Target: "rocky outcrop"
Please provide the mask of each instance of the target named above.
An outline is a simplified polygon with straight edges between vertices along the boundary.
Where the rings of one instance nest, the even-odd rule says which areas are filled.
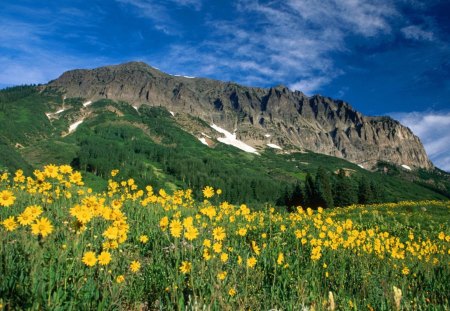
[[[298,91],[292,91],[282,85],[268,89],[247,87],[236,84],[200,78],[191,78],[168,75],[140,62],[133,62],[120,65],[103,67],[91,70],[75,70],[66,72],[59,78],[49,83],[47,87],[60,89],[69,97],[80,97],[92,100],[106,98],[128,102],[136,106],[144,105],[163,106],[172,111],[191,114],[209,123],[214,123],[230,131],[236,130],[238,138],[249,144],[258,147],[270,142],[287,148],[299,148],[343,158],[368,168],[380,161],[429,169],[433,167],[419,139],[406,127],[388,117],[367,117],[356,111],[347,103],[318,95],[309,97]]]

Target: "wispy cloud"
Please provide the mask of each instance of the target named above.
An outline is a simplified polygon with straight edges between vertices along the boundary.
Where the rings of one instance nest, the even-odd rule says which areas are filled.
[[[420,27],[416,25],[411,25],[401,29],[402,34],[408,39],[429,41],[433,41],[434,40],[434,36],[433,32],[424,30]]]
[[[80,42],[88,42],[93,46],[99,47],[103,45],[98,38],[87,31],[95,24],[93,17],[94,13],[99,18],[98,10],[93,9],[89,12],[83,12],[76,8],[67,7],[59,8],[56,13],[43,7],[35,11],[23,6],[13,5],[8,7],[9,12],[15,13],[0,19],[0,69],[0,87],[24,84],[34,84],[45,83],[52,79],[57,78],[62,72],[79,67],[90,67],[94,61],[105,65],[105,57],[86,57],[86,53],[80,52],[74,53],[61,43],[62,38],[76,39]],[[74,27],[79,31],[72,33],[66,31]]]
[[[211,29],[209,36],[195,45],[178,44],[158,59],[158,64],[173,71],[192,69],[191,74],[198,76],[210,73],[233,79],[245,84],[252,84],[261,82],[265,85],[271,84],[288,83],[290,88],[299,90],[309,94],[319,91],[322,87],[343,73],[342,69],[336,67],[332,54],[338,52],[348,52],[345,40],[349,35],[367,38],[390,32],[390,18],[398,14],[389,0],[383,0],[375,2],[370,0],[327,0],[318,2],[310,0],[269,1],[239,0],[235,6],[236,13],[234,20],[222,20],[212,19],[206,22],[206,26]],[[131,2],[144,0],[117,0]],[[215,71],[210,71],[212,63],[215,67]]]
[[[410,128],[421,140],[429,156],[436,166],[442,169],[450,172],[450,112],[424,111],[426,112],[391,113],[391,115],[402,123]]]
[[[340,31],[344,30],[359,33],[365,36],[372,36],[382,32],[389,32],[391,28],[388,19],[390,17],[398,14],[393,4],[389,1],[347,0],[324,0],[319,2],[314,0],[289,0],[287,2],[289,7],[293,8],[298,15],[300,15],[303,19],[313,23],[317,26],[327,29],[330,28],[336,28]]]
[[[197,11],[201,9],[202,5],[202,0],[169,0],[165,1],[143,0],[116,0],[116,2],[125,5],[132,7],[139,16],[149,18],[154,24],[153,26],[157,29],[168,35],[173,35],[180,36],[182,33],[182,27],[171,15],[171,10],[173,6],[178,7],[187,7]]]

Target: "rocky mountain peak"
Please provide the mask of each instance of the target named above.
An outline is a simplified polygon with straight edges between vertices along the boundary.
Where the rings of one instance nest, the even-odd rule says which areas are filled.
[[[255,147],[262,147],[269,143],[274,143],[286,149],[297,148],[344,158],[369,169],[379,161],[429,169],[434,167],[428,158],[420,141],[410,130],[391,118],[387,117],[370,117],[362,115],[346,102],[319,95],[308,97],[301,92],[289,90],[286,86],[280,85],[270,88],[245,87],[231,82],[221,82],[215,80],[168,75],[141,62],[130,62],[119,65],[102,67],[90,70],[74,70],[66,72],[57,79],[48,84],[48,88],[56,88],[64,93],[68,97],[81,97],[92,101],[104,98],[125,101],[135,105],[163,106],[172,111],[193,115],[209,123],[214,123],[231,132],[235,130],[240,139]]]

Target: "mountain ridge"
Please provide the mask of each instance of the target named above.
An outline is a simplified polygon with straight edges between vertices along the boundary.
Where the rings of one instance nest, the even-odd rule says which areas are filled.
[[[307,150],[342,158],[370,169],[381,161],[418,168],[433,169],[433,165],[429,159],[418,137],[413,134],[411,130],[390,117],[379,117],[365,116],[356,110],[348,103],[319,95],[309,97],[299,91],[292,91],[281,85],[269,88],[247,87],[231,82],[225,82],[203,78],[184,77],[166,74],[142,62],[130,62],[124,64],[101,67],[93,69],[78,69],[65,72],[58,78],[48,83],[45,87],[59,90],[69,97],[80,97],[88,100],[109,99],[128,102],[137,108],[141,106],[163,106],[171,111],[190,114],[210,124],[216,124],[231,132],[235,131],[237,138],[254,147],[262,147],[270,143],[280,145],[284,150],[294,149]]]

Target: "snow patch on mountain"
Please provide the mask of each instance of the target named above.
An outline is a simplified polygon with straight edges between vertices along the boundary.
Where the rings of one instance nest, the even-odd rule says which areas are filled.
[[[175,116],[175,113],[171,111],[168,112],[173,116]]]
[[[76,122],[75,122],[69,126],[69,133],[71,133],[75,131],[76,129],[84,120],[82,120],[84,119],[80,120]]]
[[[88,101],[82,104],[84,105],[82,106],[86,107],[92,104],[92,101]]]
[[[209,145],[205,138],[204,137],[200,137],[202,138],[199,138],[200,142],[202,142],[204,145],[209,146]]]
[[[191,79],[193,79],[197,77],[189,76],[182,75],[181,75],[176,74],[171,76],[180,77]]]
[[[412,170],[410,166],[403,164],[404,165],[400,165],[405,169],[411,171]]]
[[[255,148],[252,147],[237,139],[236,140],[236,135],[234,132],[233,134],[224,129],[223,129],[218,126],[212,123],[211,127],[218,132],[224,135],[226,137],[221,137],[217,138],[218,141],[228,145],[231,145],[237,148],[249,153],[253,153],[259,155]]]
[[[276,149],[282,150],[283,149],[279,146],[275,144],[270,143],[266,145],[271,148]]]

